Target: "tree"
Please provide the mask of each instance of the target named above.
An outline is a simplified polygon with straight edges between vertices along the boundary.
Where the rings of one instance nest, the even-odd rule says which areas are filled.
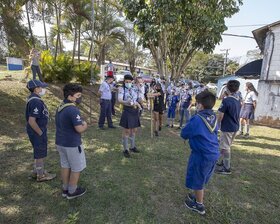
[[[141,37],[141,40],[144,46],[149,48],[156,62],[159,72],[166,76],[167,74],[167,64],[169,59],[171,68],[171,76],[175,78],[179,77],[190,61],[194,53],[199,50],[206,52],[211,52],[219,41],[221,41],[221,35],[226,29],[224,18],[231,16],[239,10],[239,5],[243,1],[227,0],[223,1],[217,0],[209,1],[191,0],[193,1],[161,0],[151,0],[147,1],[131,0],[122,0],[122,2],[127,18],[134,22],[137,30]]]
[[[5,33],[4,37],[4,41],[2,43],[6,45],[6,49],[8,50],[10,55],[27,55],[29,52],[29,43],[30,39],[29,39],[27,30],[20,22],[22,18],[22,8],[25,4],[25,0],[0,0],[0,26],[1,30]]]

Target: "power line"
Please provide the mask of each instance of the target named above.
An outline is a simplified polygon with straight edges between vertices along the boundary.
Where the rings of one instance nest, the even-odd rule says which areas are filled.
[[[226,26],[231,28],[236,27],[249,27],[260,26],[264,26],[268,24],[251,24],[249,25],[240,25]]]
[[[224,33],[221,35],[228,36],[239,37],[243,38],[247,38],[254,39],[254,37],[250,36],[243,35],[239,35],[233,34]]]

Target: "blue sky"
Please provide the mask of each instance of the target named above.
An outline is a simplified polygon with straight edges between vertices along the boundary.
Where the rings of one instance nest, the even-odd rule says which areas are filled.
[[[226,25],[228,26],[228,30],[224,32],[227,33],[241,35],[253,36],[252,31],[259,28],[264,25],[255,26],[241,27],[230,27],[233,26],[248,25],[269,24],[280,20],[280,0],[243,0],[243,4],[240,8],[240,11],[234,15],[230,18],[226,19]],[[222,36],[223,40],[220,44],[215,47],[214,53],[222,53],[220,49],[229,49],[229,57],[238,57],[246,55],[248,50],[256,49],[257,45],[254,39],[241,38],[237,37]]]

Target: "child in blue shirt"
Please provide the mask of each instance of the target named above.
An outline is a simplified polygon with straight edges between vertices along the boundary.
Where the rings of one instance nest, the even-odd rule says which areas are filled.
[[[170,95],[168,97],[168,114],[167,118],[168,122],[167,127],[169,127],[173,128],[174,126],[174,121],[176,113],[176,109],[178,104],[180,100],[178,95],[176,95],[174,90],[172,90]],[[171,127],[170,125],[171,122]]]
[[[202,215],[205,214],[205,208],[203,204],[204,192],[205,185],[206,185],[212,175],[217,161],[219,157],[219,147],[217,134],[218,130],[217,121],[216,116],[212,109],[215,104],[216,98],[211,92],[205,91],[196,96],[197,108],[198,113],[194,115],[182,130],[181,133],[181,137],[186,140],[189,139],[189,143],[191,150],[191,152],[188,163],[186,179],[186,187],[194,191],[195,194],[189,193],[185,201],[185,205],[190,209],[197,212]]]
[[[230,148],[236,135],[239,128],[239,118],[241,107],[240,97],[236,94],[239,90],[240,82],[236,80],[231,80],[227,83],[228,97],[224,98],[219,109],[218,118],[219,126],[221,131],[220,136],[220,143],[221,159],[220,157],[221,162],[218,163],[215,172],[219,174],[231,174],[231,168],[230,159],[231,155]]]
[[[180,105],[180,122],[179,129],[181,129],[183,125],[184,119],[185,116],[185,123],[187,123],[189,121],[190,113],[189,114],[190,107],[192,103],[192,96],[189,90],[183,90],[181,94]]]
[[[47,127],[49,118],[49,114],[48,109],[41,97],[45,95],[46,91],[47,84],[35,79],[31,80],[27,83],[27,87],[31,94],[30,95],[27,100],[26,109],[25,115],[27,124],[26,125],[26,130],[33,148],[34,158],[34,168],[31,177],[35,179],[39,182],[51,180],[57,176],[55,174],[51,174],[45,171],[44,166],[44,161],[47,156],[48,139],[47,136]]]

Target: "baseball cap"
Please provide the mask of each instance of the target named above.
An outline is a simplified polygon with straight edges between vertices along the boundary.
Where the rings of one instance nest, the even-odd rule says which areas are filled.
[[[34,79],[29,81],[28,82],[26,87],[29,89],[33,89],[37,87],[41,87],[44,88],[48,86],[46,83],[42,82],[39,80]]]
[[[124,77],[124,80],[131,80],[132,82],[133,78],[130,74],[126,74]]]

